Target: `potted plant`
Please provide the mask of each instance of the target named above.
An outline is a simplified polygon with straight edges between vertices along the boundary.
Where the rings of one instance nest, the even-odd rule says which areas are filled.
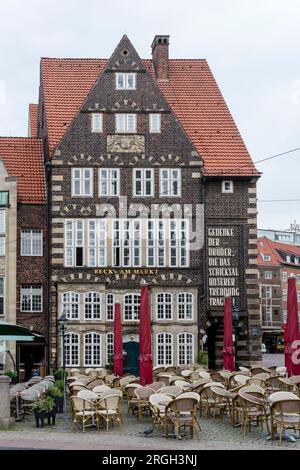
[[[36,424],[38,428],[41,421],[41,427],[44,427],[44,421],[46,417],[48,420],[48,424],[55,425],[56,407],[55,403],[54,398],[50,396],[45,396],[47,397],[42,397],[33,403],[33,408],[35,416]],[[52,423],[51,421],[52,418]]]
[[[56,370],[53,373],[55,380],[65,380],[63,379],[67,376],[67,372],[64,369],[60,368]]]
[[[64,385],[62,380],[58,381],[57,381],[48,389],[48,393],[54,400],[55,404],[57,413],[63,413],[64,399]]]
[[[5,372],[5,376],[6,374],[11,380],[11,384],[13,385],[17,383],[18,375],[16,371],[14,371],[10,370],[10,371]]]

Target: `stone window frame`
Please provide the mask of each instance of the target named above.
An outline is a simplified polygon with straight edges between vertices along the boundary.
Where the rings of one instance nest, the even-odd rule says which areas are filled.
[[[160,332],[155,334],[155,353],[156,351],[155,360],[155,366],[170,366],[174,365],[174,338],[172,333],[168,332]],[[171,359],[169,363],[167,359]],[[168,341],[165,339],[168,338]]]
[[[72,290],[64,292],[61,293],[61,305],[62,315],[64,314],[68,320],[73,321],[80,321],[81,319],[81,304],[80,293]],[[70,314],[66,311],[65,310],[65,306],[68,305],[71,307],[76,306],[77,308],[77,312],[76,316],[72,317],[73,311],[70,317]],[[64,300],[65,296],[70,299],[71,300]],[[76,298],[72,298],[73,295]]]
[[[98,193],[99,197],[119,197],[120,195],[120,169],[118,168],[99,168],[98,171]],[[102,190],[102,183],[103,179],[105,182],[105,177],[101,176],[103,172],[107,172],[107,174],[106,178],[108,191],[107,191],[105,195]],[[115,194],[112,190],[113,188],[113,182],[116,181],[116,190]],[[112,177],[112,172],[116,172],[116,177]]]
[[[177,353],[178,365],[188,365],[194,362],[194,354],[195,336],[193,333],[189,332],[182,332],[177,334]],[[181,347],[183,347],[184,351],[184,362],[181,362],[182,353],[181,352]],[[188,354],[189,352],[188,347],[190,350],[190,355],[191,353],[190,361],[187,361]],[[187,340],[188,335],[192,340],[190,344]],[[180,340],[183,335],[183,341]]]
[[[91,116],[91,132],[94,133],[103,133],[103,113],[92,113]],[[100,125],[96,125],[96,123],[96,122],[98,118],[98,124]]]
[[[102,364],[103,336],[100,332],[92,330],[94,331],[87,331],[82,334],[83,340],[83,363],[84,367],[100,367],[104,364]],[[87,344],[86,338],[92,335],[92,342]],[[91,349],[91,353],[87,354],[87,348],[88,344],[90,344]],[[91,362],[87,362],[87,356],[90,354],[91,356]],[[99,338],[99,343],[95,342],[95,337]],[[99,357],[99,361],[95,361],[95,357]]]
[[[124,324],[125,323],[139,323],[140,319],[139,313],[140,303],[141,294],[137,292],[130,292],[123,295],[123,310],[122,315]],[[130,307],[130,318],[126,318],[126,306]],[[126,302],[126,298],[130,298],[133,297],[133,301],[130,301],[129,306]]]
[[[162,291],[164,292],[157,292],[155,295],[155,300],[156,298],[155,305],[156,305],[155,312],[155,317],[157,321],[173,321],[174,319],[174,295],[172,292],[166,291]],[[170,296],[170,302],[167,303],[171,306],[170,317],[166,318],[166,312],[164,307],[163,309],[163,317],[159,317],[159,306],[161,305],[166,306],[165,296]],[[163,296],[163,298],[162,302],[159,302],[158,298],[160,297],[158,296]]]
[[[115,133],[118,134],[136,134],[137,132],[137,114],[135,113],[115,113]],[[129,122],[131,117],[134,117],[133,121],[134,123],[134,128],[130,129],[130,127]],[[119,119],[121,118],[122,115],[124,118],[124,127],[121,128],[120,125]]]
[[[116,90],[136,90],[136,81],[137,83],[136,76],[137,74],[134,72],[116,72],[115,75],[115,86]],[[132,76],[133,78],[133,85],[131,88],[129,85],[129,76]],[[119,86],[119,83],[118,78],[122,76],[123,78],[123,86]]]
[[[83,312],[83,320],[86,321],[96,321],[94,320],[101,321],[102,319],[102,307],[103,301],[102,296],[104,296],[100,293],[95,291],[89,291],[84,293],[83,294],[83,303],[84,307]],[[87,306],[90,306],[91,310],[90,317],[87,316]],[[99,312],[95,312],[95,307],[99,307]],[[96,296],[98,300],[96,302],[95,300]],[[91,298],[91,300],[88,299]]]
[[[113,355],[114,353],[114,335],[113,331],[111,331],[106,333],[106,364],[110,363],[109,362],[109,355]],[[112,337],[112,340],[108,338],[111,337]],[[109,349],[111,349],[111,352],[109,352]]]
[[[25,284],[20,286],[20,311],[23,313],[42,313],[43,311],[43,285],[39,284],[38,285],[32,284]],[[29,296],[30,300],[30,310],[24,309],[24,305],[23,303],[25,296]],[[39,296],[38,304],[40,305],[40,309],[33,309],[34,303],[38,301],[33,297],[35,296]],[[40,292],[34,292],[34,290],[38,291]],[[27,289],[27,294],[25,290],[25,289]]]
[[[159,195],[160,198],[168,197],[175,198],[180,198],[182,193],[181,189],[182,183],[182,173],[180,168],[160,168],[159,171],[160,184],[159,187],[160,194]],[[177,194],[174,193],[174,184],[175,180],[177,183]],[[166,192],[163,186],[166,181],[168,187]],[[174,179],[174,173],[172,172],[176,172],[178,176]],[[166,178],[164,175],[165,173],[167,176]]]
[[[226,194],[230,194],[234,193],[234,184],[233,180],[223,180],[221,186],[222,193]]]
[[[36,256],[40,257],[43,256],[43,230],[41,229],[23,228],[21,230],[21,256]],[[27,242],[27,248],[29,248],[29,252],[26,253],[25,246],[25,242]],[[37,247],[41,249],[34,252],[34,248],[38,248]],[[38,244],[36,243],[34,242],[38,242]]]
[[[155,175],[154,168],[133,168],[132,174],[133,184],[132,183],[133,191],[133,197],[154,197],[155,185]],[[137,194],[137,182],[140,181],[141,183],[141,194]],[[150,194],[147,194],[147,182],[150,181]],[[150,172],[150,178],[146,178],[146,172]],[[141,172],[141,176],[139,179],[137,176],[137,172]]]
[[[264,274],[264,278],[268,280],[272,280],[273,276],[273,275],[272,271],[265,271]]]
[[[94,177],[94,169],[92,168],[88,168],[75,167],[71,168],[71,196],[75,198],[80,197],[88,198],[89,197],[93,197],[94,195],[93,181]],[[78,180],[79,182],[80,189],[78,195],[75,191],[75,184]],[[90,191],[86,193],[85,186],[85,181],[89,181],[90,187]],[[85,177],[85,172],[89,172],[89,177]],[[76,177],[76,172],[79,172],[79,178],[77,175]]]
[[[63,344],[62,344],[61,351],[61,362],[63,365],[63,354],[65,351],[65,363],[66,367],[80,367],[80,353],[81,337],[80,333],[73,331],[69,331],[65,333],[65,343],[63,348]],[[74,354],[75,351],[75,356],[77,357],[77,361],[75,362],[71,361],[69,363],[67,359],[69,355],[69,357],[72,358]],[[71,342],[68,343],[67,338],[71,338],[69,337],[73,338]],[[75,337],[77,338],[76,342],[73,341],[74,336]],[[64,341],[61,337],[61,343]]]
[[[161,113],[150,113],[149,116],[149,133],[154,134],[161,133]],[[158,118],[158,125],[157,127],[153,126],[153,122],[154,118]]]
[[[114,317],[116,300],[115,293],[106,293],[105,296],[105,314],[106,321],[111,322],[115,321],[114,320]],[[109,318],[108,311],[108,307],[112,307],[112,318]],[[112,302],[108,302],[108,296],[112,296]]]
[[[176,294],[177,314],[177,320],[180,321],[193,321],[194,319],[194,294],[191,292],[187,292],[181,291],[183,292],[179,292]],[[180,316],[180,306],[183,305],[184,307],[184,316],[182,319]],[[190,306],[191,308],[191,316],[189,319],[187,316],[187,308],[186,307]],[[187,295],[191,297],[191,299],[188,303],[186,300]],[[179,300],[180,296],[184,296],[184,301],[182,302]]]

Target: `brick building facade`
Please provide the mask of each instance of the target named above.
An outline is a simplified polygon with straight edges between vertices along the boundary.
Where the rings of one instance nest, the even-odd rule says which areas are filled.
[[[0,319],[12,323],[16,323],[23,326],[40,335],[32,343],[10,342],[4,346],[12,352],[17,367],[21,369],[21,379],[28,356],[32,356],[32,365],[44,373],[47,367],[48,357],[47,349],[48,341],[48,293],[47,254],[48,250],[45,189],[45,183],[41,141],[36,137],[0,137],[0,156],[7,173],[5,185],[1,184],[2,193],[8,191],[7,202],[0,207],[6,223],[7,232],[4,237],[4,249],[0,256],[0,260],[6,262],[6,268],[3,273],[4,287],[4,307]],[[5,355],[5,369],[12,369],[13,365],[8,355]]]
[[[262,340],[266,347],[268,352],[282,352],[283,348],[283,339],[284,327],[287,317],[287,305],[288,277],[295,276],[297,280],[298,304],[300,301],[300,248],[296,246],[278,242],[271,240],[266,237],[260,237],[257,242],[258,250],[258,261],[260,301],[260,312],[262,327]]]
[[[124,36],[109,59],[42,59],[38,122],[38,134],[43,143],[49,199],[50,261],[50,357],[53,367],[61,363],[61,344],[57,319],[64,313],[67,317],[66,357],[68,366],[105,366],[113,349],[113,304],[121,302],[125,368],[132,371],[137,365],[138,337],[138,305],[141,280],[147,281],[150,289],[153,354],[155,365],[182,364],[197,361],[199,338],[204,334],[208,335],[210,365],[218,367],[222,363],[223,295],[231,295],[240,311],[238,334],[238,355],[245,365],[260,360],[260,332],[256,256],[256,182],[259,177],[205,60],[185,60],[169,59],[169,36],[156,36],[152,45],[152,60],[141,60],[128,38]],[[197,236],[197,246],[187,239],[193,231]],[[165,205],[162,220],[157,209],[157,205]],[[166,217],[166,205],[171,215]],[[140,203],[143,207],[135,213]]]

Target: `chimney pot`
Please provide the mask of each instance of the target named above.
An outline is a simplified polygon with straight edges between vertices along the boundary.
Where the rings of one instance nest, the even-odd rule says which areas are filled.
[[[168,80],[169,78],[169,35],[156,35],[153,40],[151,48],[152,48],[152,59],[156,78],[160,80]]]

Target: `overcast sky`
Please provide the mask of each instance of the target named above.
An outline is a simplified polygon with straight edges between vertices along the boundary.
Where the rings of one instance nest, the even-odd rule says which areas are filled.
[[[0,0],[0,135],[17,136],[27,134],[27,110],[29,102],[37,102],[38,94],[40,57],[109,57],[123,34],[127,34],[141,56],[145,58],[150,56],[150,45],[155,34],[170,34],[170,57],[175,58],[206,58],[209,63],[254,161],[300,146],[300,0],[152,0],[147,2],[139,0]],[[259,184],[258,196],[260,200],[281,199],[300,199],[300,151],[256,166],[264,173]],[[285,229],[295,218],[300,225],[300,202],[260,202],[259,207],[259,227]]]

